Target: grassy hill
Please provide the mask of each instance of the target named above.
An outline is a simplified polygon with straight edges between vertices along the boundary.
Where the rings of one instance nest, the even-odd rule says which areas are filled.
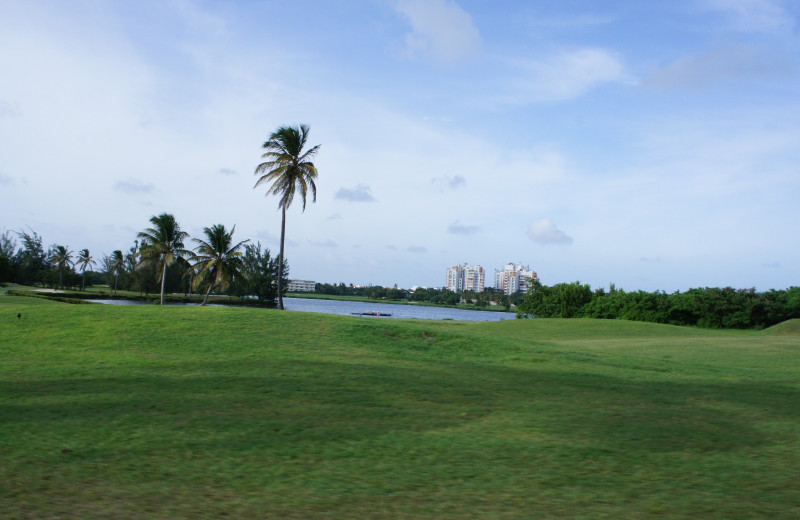
[[[800,477],[800,336],[794,323],[772,332],[711,331],[632,322],[583,320],[523,320],[487,323],[381,320],[239,308],[70,305],[36,299],[0,296],[0,510],[3,518],[361,518],[800,518],[796,483]]]
[[[800,319],[791,319],[764,330],[763,333],[766,335],[793,336],[800,336]]]

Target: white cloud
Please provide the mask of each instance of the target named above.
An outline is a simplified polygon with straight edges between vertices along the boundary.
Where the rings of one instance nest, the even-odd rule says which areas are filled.
[[[572,244],[573,239],[557,228],[554,222],[549,217],[532,221],[527,232],[528,235],[531,240],[542,245],[558,244],[565,245]]]
[[[432,179],[432,184],[438,185],[442,188],[455,189],[465,186],[467,180],[461,175],[457,175],[453,176],[443,176]]]
[[[583,15],[560,17],[537,17],[529,19],[528,24],[532,27],[541,27],[554,29],[581,28],[610,24],[616,20],[614,17],[607,15],[600,15],[587,14]]]
[[[153,184],[143,182],[139,180],[130,178],[126,180],[117,182],[114,186],[115,190],[129,195],[136,194],[144,194],[153,192],[155,188]]]
[[[218,174],[228,176],[232,175],[236,175],[238,173],[234,170],[229,168],[222,168],[218,170]]]
[[[766,78],[779,78],[792,73],[796,67],[784,56],[763,48],[743,45],[726,45],[717,47],[702,53],[680,59],[662,68],[656,70],[646,79],[645,84],[660,87],[676,87],[699,88],[730,80],[756,80]]]
[[[353,202],[374,202],[375,199],[370,192],[370,186],[363,184],[359,184],[354,189],[344,188],[340,188],[335,195],[335,199],[343,200]]]
[[[262,239],[268,242],[279,242],[279,236],[267,230],[257,230],[254,236],[258,239]]]
[[[16,180],[12,177],[4,175],[0,172],[0,185],[9,186],[13,186],[16,184]]]
[[[549,56],[532,59],[518,59],[509,61],[517,76],[506,85],[507,92],[504,101],[514,104],[524,104],[534,102],[563,101],[579,97],[603,83],[633,83],[634,81],[617,53],[601,48],[583,48],[561,51]]]
[[[415,253],[425,253],[427,252],[427,248],[423,246],[411,246],[407,248],[407,251]]]
[[[733,28],[740,31],[749,32],[791,33],[795,25],[795,19],[775,0],[706,0],[705,5],[710,9],[724,12],[728,14]]]
[[[477,233],[479,230],[479,226],[461,224],[460,221],[456,221],[447,226],[447,232],[452,234],[463,235],[469,235]]]
[[[481,46],[480,34],[470,15],[452,0],[397,0],[393,7],[408,20],[413,30],[405,36],[406,52],[409,57],[431,56],[438,60],[446,62],[454,62],[470,56],[477,52]]]
[[[21,115],[20,106],[18,102],[14,102],[2,100],[0,100],[0,118],[5,117],[17,117]]]

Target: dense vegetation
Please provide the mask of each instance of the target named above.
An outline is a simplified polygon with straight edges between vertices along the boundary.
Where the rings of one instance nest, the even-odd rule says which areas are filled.
[[[45,250],[42,237],[33,230],[7,231],[0,234],[0,282],[51,288],[83,289],[97,285],[108,285],[112,294],[118,291],[132,291],[145,295],[160,293],[162,281],[165,292],[190,294],[198,290],[207,294],[223,287],[230,296],[253,296],[264,305],[274,305],[278,295],[277,283],[278,261],[259,243],[253,244],[241,242],[235,246],[231,243],[233,231],[227,232],[221,224],[204,229],[207,233],[206,239],[192,239],[198,243],[197,254],[182,247],[171,262],[163,262],[163,251],[150,244],[164,228],[165,214],[153,218],[158,224],[142,233],[128,251],[116,250],[100,259],[98,271],[91,270],[91,266],[97,264],[87,249],[83,249],[73,262],[73,252],[66,246],[54,244]],[[289,273],[288,263],[284,263],[282,275],[286,279]],[[189,237],[182,235],[180,242]],[[228,269],[232,264],[236,269]]]
[[[536,280],[516,312],[522,316],[573,318],[577,317],[631,320],[665,324],[698,326],[708,328],[759,329],[771,326],[793,318],[800,318],[800,287],[792,287],[787,290],[771,290],[767,292],[757,292],[753,289],[736,290],[731,288],[701,288],[668,294],[663,292],[627,292],[617,289],[612,285],[609,292],[600,289],[593,292],[590,286],[579,282],[558,284],[551,287],[543,285]]]
[[[608,320],[523,320],[489,323],[377,320],[240,308],[72,305],[0,295],[0,447],[0,510],[4,519],[94,518],[247,518],[330,519],[607,518],[796,519],[800,501],[796,492],[800,463],[800,327],[796,321],[762,332],[717,331]]]
[[[380,299],[395,301],[425,302],[441,305],[456,305],[460,303],[467,303],[478,308],[486,308],[492,305],[498,305],[506,310],[522,301],[523,294],[519,293],[507,295],[490,287],[483,292],[465,291],[457,293],[445,289],[427,288],[417,288],[413,291],[396,287],[388,288],[377,286],[356,286],[343,283],[336,284],[322,283],[317,283],[315,293],[320,294],[342,296],[352,296],[361,298]]]

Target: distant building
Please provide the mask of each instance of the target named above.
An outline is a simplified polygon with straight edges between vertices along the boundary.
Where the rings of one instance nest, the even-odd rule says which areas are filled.
[[[517,292],[521,292],[526,293],[531,281],[538,278],[537,273],[531,270],[529,266],[517,265],[509,263],[501,270],[495,270],[495,289],[507,295],[510,295]]]
[[[461,265],[454,265],[447,268],[445,288],[453,292],[471,291],[478,292],[483,292],[485,288],[485,270],[479,265],[471,266],[465,264]]]
[[[314,281],[306,280],[289,280],[287,291],[290,292],[315,292],[316,288],[316,284]]]

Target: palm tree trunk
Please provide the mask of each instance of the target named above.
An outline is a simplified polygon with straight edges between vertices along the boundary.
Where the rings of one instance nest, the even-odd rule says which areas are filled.
[[[59,286],[60,290],[63,290],[63,283],[62,278],[63,268],[61,269],[59,269]]]
[[[82,273],[82,286],[81,291],[85,291],[85,269]]]
[[[213,284],[209,284],[209,286],[207,290],[204,298],[201,304],[201,306],[203,306],[207,304],[207,302],[208,298],[213,286]]]
[[[166,266],[166,261],[165,259],[163,266],[162,279],[161,283],[160,304],[162,307],[164,304],[164,295],[165,283],[167,264]]]
[[[118,274],[115,277],[114,291],[114,295],[116,295],[117,290]]]
[[[282,285],[283,265],[284,254],[285,232],[286,211],[286,207],[282,206],[282,213],[281,235],[280,244],[280,249],[278,265],[278,276],[277,280],[278,296],[278,307],[280,310],[284,310]]]

